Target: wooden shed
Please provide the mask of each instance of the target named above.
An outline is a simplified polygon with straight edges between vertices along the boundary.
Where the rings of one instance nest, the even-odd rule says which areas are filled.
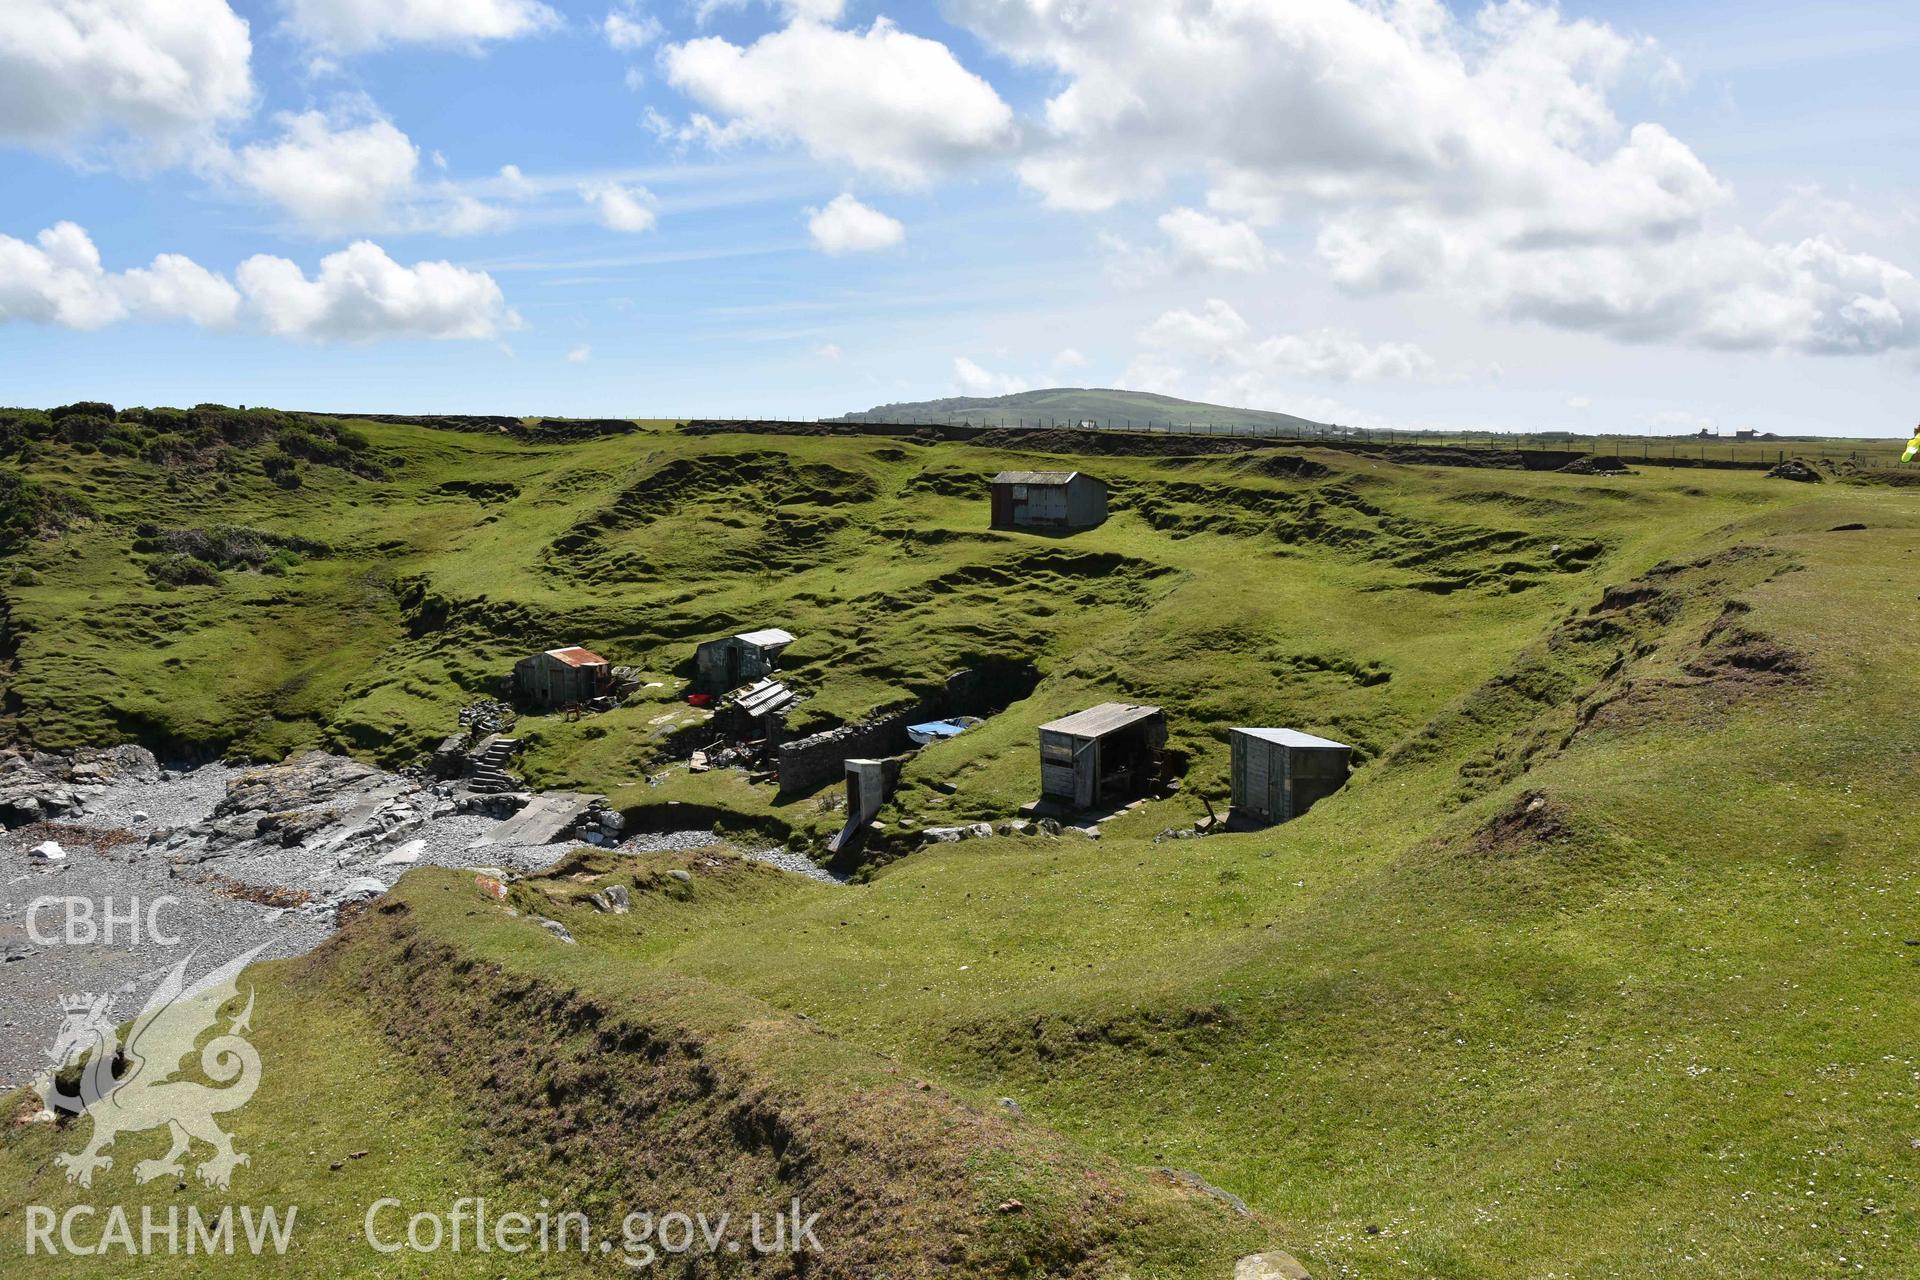
[[[775,672],[780,655],[795,639],[789,632],[775,628],[767,628],[705,642],[696,651],[696,682],[700,688],[713,692],[728,692],[748,683],[764,679]]]
[[[1039,731],[1042,798],[1081,809],[1126,802],[1147,792],[1160,779],[1168,730],[1160,707],[1121,703],[1105,703],[1041,726]]]
[[[995,476],[991,484],[991,525],[992,529],[1058,531],[1089,529],[1102,524],[1107,517],[1107,486],[1100,480],[1076,471],[1004,471]]]
[[[576,646],[547,651],[521,660],[514,667],[514,690],[518,700],[537,709],[555,709],[588,702],[613,693],[612,667],[608,661],[588,649]]]
[[[1350,745],[1287,728],[1234,728],[1230,730],[1232,810],[1236,820],[1258,825],[1286,822],[1305,813],[1317,801],[1339,789],[1349,776]]]

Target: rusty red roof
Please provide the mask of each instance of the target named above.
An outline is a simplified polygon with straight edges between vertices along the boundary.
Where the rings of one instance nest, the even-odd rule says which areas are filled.
[[[574,667],[603,665],[608,665],[607,660],[586,648],[575,646],[546,651],[548,656]]]

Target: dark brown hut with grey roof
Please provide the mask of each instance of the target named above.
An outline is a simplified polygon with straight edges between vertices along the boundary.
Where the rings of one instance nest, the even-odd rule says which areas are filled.
[[[608,660],[583,647],[570,646],[533,655],[516,663],[513,678],[514,692],[522,703],[541,711],[588,703],[614,692],[612,668]]]
[[[1094,528],[1107,518],[1107,488],[1103,481],[1076,471],[1009,471],[995,475],[991,487],[991,528],[1009,530],[1068,531]]]

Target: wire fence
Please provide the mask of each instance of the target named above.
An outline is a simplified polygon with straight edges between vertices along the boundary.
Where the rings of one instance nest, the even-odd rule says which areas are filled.
[[[1696,465],[1737,468],[1766,468],[1794,458],[1867,468],[1901,468],[1900,456],[1905,442],[1797,437],[1743,438],[1606,434],[1415,431],[1330,425],[1160,420],[1156,419],[1023,417],[956,413],[941,415],[904,415],[887,419],[773,420],[761,418],[680,418],[673,421],[739,422],[800,429],[934,426],[965,430],[1071,430],[1181,435],[1315,443],[1336,447],[1437,447],[1516,452],[1587,454],[1655,465]]]

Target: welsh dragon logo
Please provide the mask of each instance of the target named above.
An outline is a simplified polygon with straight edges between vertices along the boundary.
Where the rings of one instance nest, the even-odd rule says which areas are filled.
[[[182,1159],[196,1140],[212,1148],[212,1155],[195,1168],[199,1179],[211,1188],[228,1189],[235,1168],[251,1163],[214,1118],[244,1106],[256,1092],[262,1071],[258,1054],[245,1037],[253,1010],[253,992],[225,1030],[197,1049],[200,1070],[214,1085],[175,1078],[205,1032],[217,1026],[223,1007],[239,997],[239,974],[266,944],[261,944],[188,985],[185,977],[191,954],[166,973],[128,1028],[124,1046],[111,1013],[114,995],[63,998],[65,1021],[49,1054],[53,1065],[38,1084],[46,1105],[86,1115],[93,1120],[92,1139],[83,1150],[54,1157],[70,1181],[90,1188],[94,1172],[112,1168],[112,1157],[102,1154],[119,1136],[164,1126],[170,1131],[172,1147],[163,1158],[138,1162],[133,1170],[137,1182],[184,1174]],[[77,1096],[64,1093],[55,1074],[77,1063],[81,1065]]]

